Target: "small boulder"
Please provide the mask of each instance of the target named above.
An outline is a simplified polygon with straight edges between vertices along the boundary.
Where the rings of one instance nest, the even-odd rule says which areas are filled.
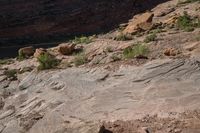
[[[34,54],[34,57],[37,58],[43,54],[47,52],[47,50],[42,48],[38,48],[38,50],[37,48]]]
[[[75,49],[75,44],[74,44],[62,43],[64,44],[60,44],[58,47],[58,51],[63,55],[69,55],[73,53]]]
[[[178,53],[178,51],[173,48],[168,48],[164,50],[164,55],[169,56],[176,56]]]
[[[18,50],[19,55],[23,55],[25,57],[29,57],[33,55],[35,51],[33,47],[31,46],[27,47],[21,48]]]
[[[142,31],[150,30],[153,26],[152,21],[154,14],[150,12],[148,12],[134,16],[132,20],[130,21],[128,25],[123,32],[123,34],[134,34],[138,32],[139,31],[144,30]]]

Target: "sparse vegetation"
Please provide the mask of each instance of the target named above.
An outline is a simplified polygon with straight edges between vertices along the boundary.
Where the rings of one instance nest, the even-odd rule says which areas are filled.
[[[191,27],[191,19],[189,15],[185,12],[184,15],[179,17],[177,21],[177,26],[182,29],[187,29],[185,28]]]
[[[5,74],[7,78],[11,80],[17,80],[17,70],[15,69],[10,69],[12,70],[8,70],[4,71],[4,76]]]
[[[84,64],[88,62],[86,55],[84,53],[80,53],[76,55],[73,62],[74,62],[75,66],[79,66]]]
[[[17,59],[21,61],[22,60],[26,59],[26,56],[22,53],[24,52],[19,51],[18,54],[18,55]]]
[[[92,42],[93,38],[91,37],[82,36],[80,37],[75,37],[75,39],[71,41],[72,43],[77,44],[88,44]]]
[[[156,40],[157,36],[156,33],[153,33],[147,36],[146,37],[144,41],[146,43],[148,43]]]
[[[157,28],[152,30],[148,33],[153,34],[155,34],[159,33],[164,32],[164,30],[160,28]]]
[[[177,27],[182,30],[189,32],[193,31],[195,28],[200,27],[200,19],[198,18],[193,18],[190,16],[189,16],[187,12],[184,12],[184,15],[180,16],[177,21]]]
[[[127,47],[129,48],[124,49],[123,54],[124,58],[134,58],[140,56],[147,56],[147,55],[149,51],[148,47],[146,45],[142,44],[137,44],[131,47]]]
[[[124,41],[131,40],[132,39],[131,35],[121,33],[115,37],[114,40],[120,41]]]
[[[54,68],[58,65],[60,61],[53,56],[47,53],[45,53],[41,55],[37,58],[39,63],[38,69],[41,70],[49,69]]]
[[[2,65],[11,64],[13,61],[14,60],[8,59],[0,59],[0,67]]]

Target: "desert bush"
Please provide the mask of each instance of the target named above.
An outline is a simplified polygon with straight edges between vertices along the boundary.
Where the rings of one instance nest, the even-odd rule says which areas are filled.
[[[184,29],[188,27],[191,27],[191,19],[189,15],[188,15],[185,11],[183,16],[179,16],[178,21],[177,19],[177,24],[179,28]]]
[[[156,40],[157,36],[155,33],[153,33],[147,36],[146,37],[144,41],[144,42],[148,43]]]
[[[4,75],[7,75],[5,76],[11,80],[17,80],[17,70],[15,69],[10,69],[12,70],[8,70],[4,71]]]
[[[22,60],[26,59],[26,57],[21,50],[20,52],[19,50],[17,59],[21,61]]]
[[[84,64],[88,62],[86,55],[84,53],[80,53],[76,55],[73,62],[74,62],[75,66],[79,66]]]
[[[150,34],[155,34],[165,32],[165,30],[161,28],[156,28],[149,31]]]
[[[11,64],[13,61],[14,60],[8,59],[0,59],[0,67],[2,65]]]
[[[177,27],[182,30],[189,32],[194,30],[196,28],[200,27],[200,19],[198,18],[193,18],[190,16],[189,16],[187,12],[183,12],[185,13],[183,15],[178,17],[177,22]]]
[[[75,44],[87,44],[91,43],[93,39],[91,38],[93,37],[80,36],[82,37],[75,37],[71,42]]]
[[[149,51],[148,47],[146,45],[142,44],[135,44],[134,46],[126,48],[125,50],[124,48],[123,54],[124,58],[134,58],[140,56],[147,56],[147,55]]]
[[[58,65],[60,61],[53,56],[47,53],[43,53],[45,54],[41,54],[37,59],[39,63],[38,69],[41,70],[49,69],[54,68]]]

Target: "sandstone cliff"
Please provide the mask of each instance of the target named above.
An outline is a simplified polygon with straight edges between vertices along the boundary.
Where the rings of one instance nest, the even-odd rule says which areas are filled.
[[[151,9],[154,5],[167,0],[83,0],[28,0],[14,0],[10,1],[4,0],[0,0],[0,46],[16,45],[23,44],[38,43],[50,41],[67,40],[65,39],[71,36],[85,34],[92,34],[101,32],[112,29],[113,27],[117,26],[122,22],[126,22],[135,14],[141,11]]]

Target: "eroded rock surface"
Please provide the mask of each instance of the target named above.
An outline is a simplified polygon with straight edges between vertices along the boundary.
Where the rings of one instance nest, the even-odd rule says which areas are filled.
[[[139,67],[121,65],[120,69],[113,72],[107,70],[102,67],[98,68],[69,68],[65,70],[46,71],[40,72],[33,71],[25,78],[20,83],[18,87],[26,90],[19,90],[12,96],[5,100],[5,106],[1,112],[1,122],[4,124],[5,128],[11,124],[21,131],[33,133],[35,132],[42,133],[46,132],[53,133],[61,132],[80,133],[90,133],[98,132],[99,128],[99,121],[131,120],[133,119],[140,118],[148,114],[151,115],[165,116],[171,112],[183,112],[187,110],[199,109],[200,105],[199,101],[200,99],[199,81],[200,77],[200,61],[197,59],[177,59],[175,60],[168,59],[164,60],[156,60]],[[13,125],[14,121],[18,123]]]
[[[198,132],[200,119],[199,115],[200,95],[199,83],[200,77],[199,34],[198,28],[191,32],[187,32],[177,29],[167,29],[171,27],[165,26],[164,29],[154,29],[154,31],[148,31],[156,34],[155,40],[147,43],[150,51],[146,60],[138,59],[124,59],[123,50],[139,42],[143,42],[146,37],[152,33],[141,33],[141,35],[133,35],[132,40],[122,41],[112,40],[114,33],[109,33],[101,36],[97,36],[90,44],[78,44],[75,49],[80,48],[83,50],[88,62],[78,67],[74,67],[72,62],[75,55],[61,55],[56,48],[36,51],[37,55],[39,55],[46,51],[55,56],[62,61],[64,67],[49,70],[37,71],[38,62],[36,58],[31,58],[26,60],[20,61],[15,60],[11,63],[3,63],[0,67],[0,95],[1,99],[0,120],[0,132],[5,133],[12,133],[10,132],[22,133],[99,133],[99,130],[105,130],[109,129],[115,133],[127,133],[129,131],[144,133],[157,131],[166,132]],[[154,15],[152,23],[156,25],[158,21],[165,25],[164,20],[172,18],[169,25],[174,23],[174,14],[187,11],[191,16],[194,12],[193,8],[198,15],[199,4],[195,3],[191,3],[183,6],[177,6],[177,0],[173,0],[155,8],[152,11]],[[6,77],[5,72],[13,69],[17,71],[15,82]],[[112,59],[117,56],[122,60],[114,62]],[[104,120],[105,126],[101,125]]]

